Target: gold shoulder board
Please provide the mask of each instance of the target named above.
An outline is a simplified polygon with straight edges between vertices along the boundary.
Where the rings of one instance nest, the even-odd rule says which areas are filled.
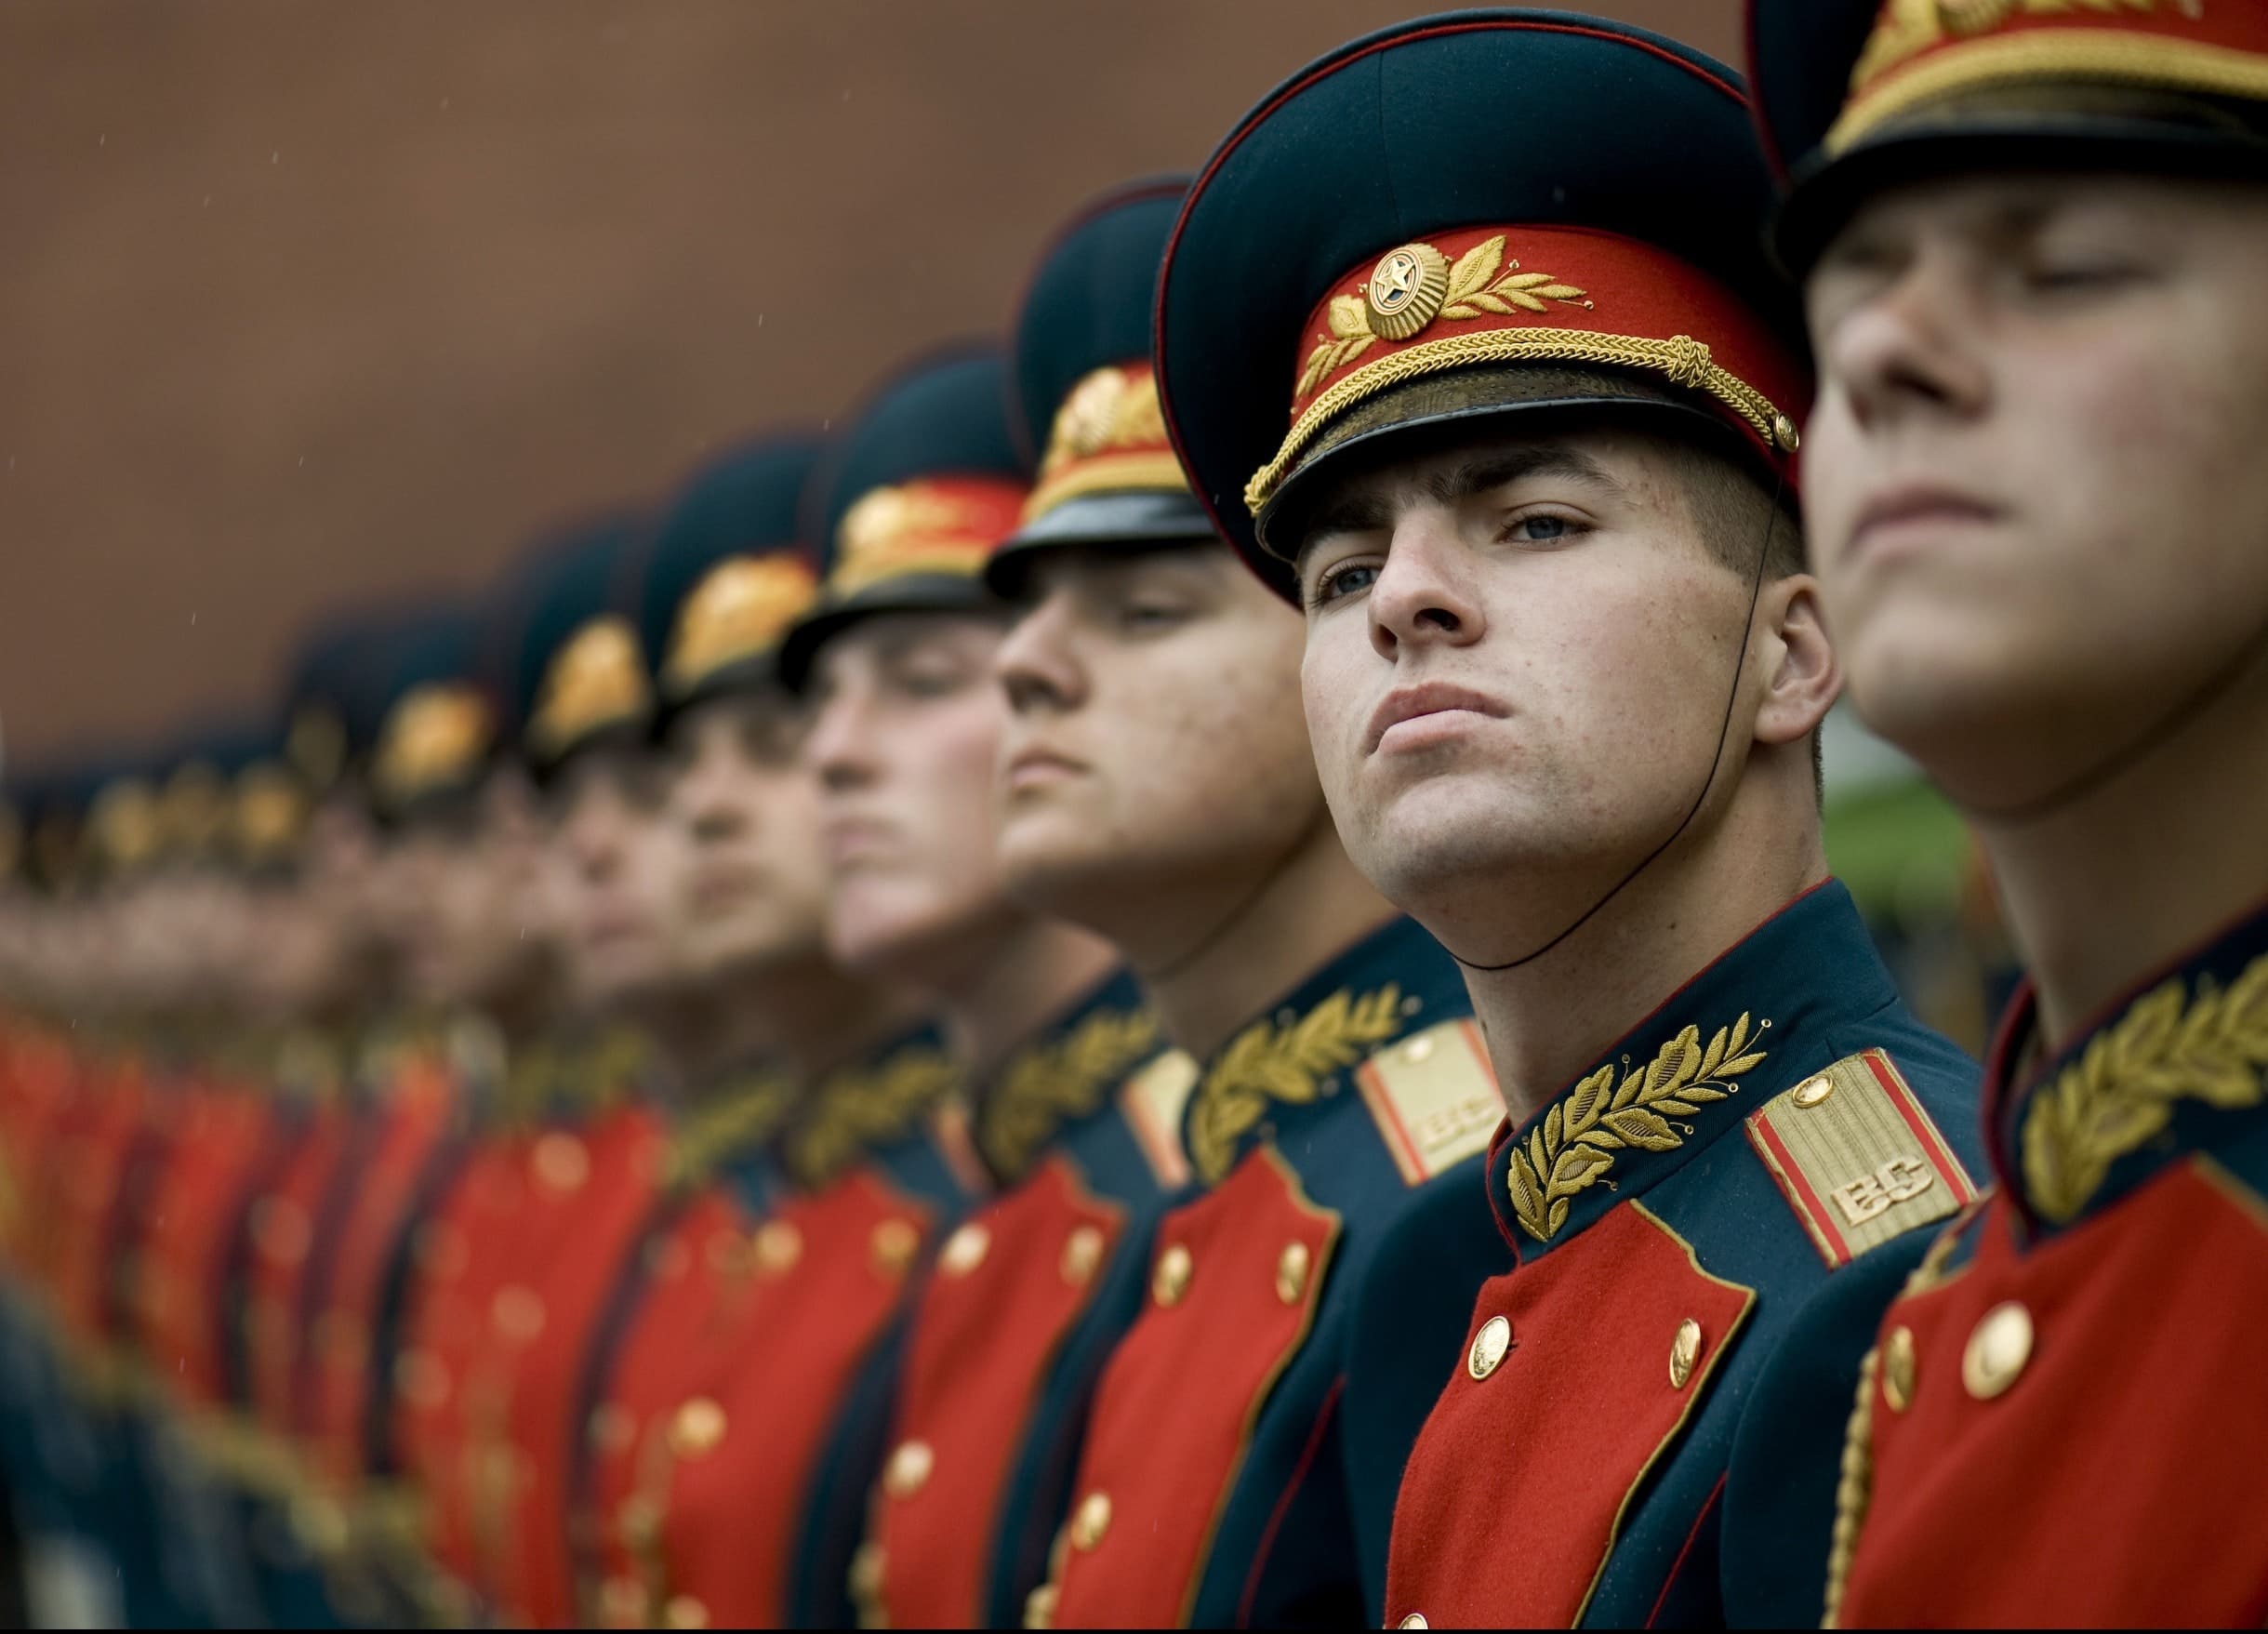
[[[1406,1184],[1417,1186],[1484,1149],[1505,1114],[1479,1030],[1469,1017],[1443,1022],[1401,1039],[1371,1055],[1356,1070],[1355,1081]]]
[[[1170,1190],[1187,1183],[1191,1172],[1182,1138],[1183,1111],[1199,1076],[1199,1064],[1186,1051],[1167,1048],[1131,1074],[1117,1094],[1121,1111],[1160,1185]]]
[[[1745,1121],[1749,1139],[1830,1269],[1913,1229],[1951,1215],[1976,1196],[1976,1188],[1897,1069],[1883,1050],[1872,1049],[1841,1059],[1771,1099]]]

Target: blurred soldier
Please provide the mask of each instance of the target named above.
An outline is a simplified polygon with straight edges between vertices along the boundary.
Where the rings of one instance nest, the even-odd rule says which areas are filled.
[[[1018,400],[1046,454],[1023,527],[993,557],[988,575],[1021,609],[996,662],[1015,715],[1002,746],[1001,863],[1022,898],[1108,936],[1134,964],[1174,1039],[1203,1064],[1180,1122],[1201,1198],[1140,1220],[1114,1270],[1107,1320],[1130,1330],[1103,1367],[1082,1453],[1045,1445],[1013,1506],[1015,1588],[1032,1589],[1066,1511],[1049,1582],[1029,1607],[1071,1624],[1367,1619],[1381,1591],[1390,1482],[1363,1514],[1350,1464],[1357,1438],[1399,1416],[1396,1471],[1455,1340],[1397,1416],[1346,1392],[1346,1317],[1385,1231],[1433,1178],[1477,1153],[1498,1111],[1456,968],[1421,929],[1399,917],[1348,863],[1323,803],[1297,701],[1301,623],[1240,566],[1198,505],[1166,444],[1147,349],[1156,271],[1183,189],[1163,183],[1105,203],[1068,232],[1035,274],[1018,329]],[[922,1579],[910,1571],[893,1609],[923,1610]],[[922,1511],[909,1505],[889,1518],[918,1539]],[[1452,1183],[1466,1196],[1479,1185],[1476,1163]]]
[[[1973,1194],[1959,1156],[1974,1069],[1906,1013],[1821,848],[1814,736],[1840,681],[1785,500],[1805,385],[1791,302],[1753,246],[1769,193],[1737,79],[1704,57],[1644,32],[1548,13],[1483,12],[1404,25],[1333,52],[1246,119],[1214,155],[1184,212],[1161,279],[1158,340],[1167,425],[1217,522],[1265,581],[1306,608],[1305,701],[1323,785],[1355,862],[1460,956],[1512,1124],[1492,1142],[1482,1199],[1449,1197],[1416,1218],[1357,1314],[1348,1395],[1457,1345],[1397,1500],[1385,1610],[1389,1623],[1715,1621],[1749,1547],[1784,1548],[1719,1501],[1741,1439],[1769,1430],[1779,1404],[1757,1381],[1775,1355],[1808,1352],[1808,1312],[1878,1278],[1866,1251],[1952,1212]],[[1767,1440],[1757,1451],[1794,1480],[1833,1477]],[[1475,1301],[1455,1282],[1492,1270]]]
[[[666,1193],[610,1301],[609,1317],[589,1358],[577,1418],[582,1433],[570,1513],[587,1616],[621,1627],[687,1615],[683,1593],[657,1595],[657,1512],[676,1458],[701,1456],[729,1428],[711,1392],[753,1347],[768,1343],[765,1292],[787,1266],[761,1247],[783,1241],[768,1218],[789,1197],[778,1141],[819,1082],[906,1030],[905,1003],[836,966],[825,947],[826,871],[818,843],[816,784],[798,759],[803,711],[776,683],[776,644],[817,588],[797,525],[797,505],[820,452],[817,443],[789,436],[739,449],[696,474],[673,502],[640,566],[640,642],[657,666],[656,728],[666,783],[663,812],[678,841],[667,897],[684,1001],[678,1005]]]
[[[1140,1012],[1130,1032],[1122,998],[978,1090],[976,1140],[1000,1191],[949,1239],[919,1305],[858,1584],[869,1617],[891,1626],[994,1626],[1015,1622],[1043,1574],[1098,1372],[1142,1301],[1150,1235],[1165,1202],[1188,1177],[1179,1123],[1196,1067],[1180,1050],[1150,1060],[1156,1024]],[[1079,447],[1054,448],[1016,532],[989,559],[987,579],[998,590],[1005,559],[1138,536],[1167,545],[1208,536],[1158,434],[1142,437],[1147,296],[1180,187],[1169,181],[1105,200],[1069,227],[1041,264],[1017,330],[1012,392],[1024,405],[1017,432],[1028,446],[1043,436],[1061,405]],[[1119,857],[1138,832],[1126,812],[1085,810],[1075,817],[1080,845]],[[1202,751],[1186,739],[1161,748],[1126,733],[1117,740],[1143,765],[1145,792],[1173,786],[1174,756]],[[1125,907],[1159,905],[1157,881],[1119,875],[1103,891]],[[1023,892],[1015,846],[1000,849],[1001,871],[1028,907],[1063,911],[1046,892]],[[1021,726],[1012,718],[994,764],[1015,764]],[[1193,889],[1215,890],[1195,853],[1185,858]],[[1093,915],[1064,911],[1064,918],[1109,930]],[[1012,635],[992,660],[1004,663],[1019,639]]]
[[[1986,1075],[1987,1136],[2000,1188],[1946,1234],[1877,1329],[1850,1418],[1826,1611],[1845,1623],[2258,1624],[2268,1602],[2268,1517],[2258,1498],[2268,1422],[2252,1383],[2268,1277],[2268,12],[2257,5],[1898,4],[1759,4],[1752,19],[1764,126],[1792,181],[1775,238],[1802,276],[1824,388],[1806,442],[1814,557],[1866,720],[1917,759],[1977,826],[2027,978],[2002,1024]]]
[[[493,892],[477,916],[444,927],[434,956],[454,963],[470,948],[547,947],[546,918],[562,960],[557,995],[540,979],[524,1025],[496,1042],[509,1055],[472,1148],[421,1226],[418,1264],[404,1300],[409,1336],[394,1423],[398,1449],[425,1489],[428,1534],[442,1566],[499,1615],[545,1627],[572,1619],[572,1589],[562,1527],[577,1372],[608,1290],[652,1203],[663,1135],[649,1092],[655,1058],[638,1026],[642,1005],[667,987],[670,957],[652,852],[660,836],[640,744],[651,697],[634,635],[617,607],[640,526],[612,519],[579,531],[536,559],[510,643],[517,753],[476,785],[484,809],[467,839],[486,836],[486,857],[456,851],[459,890]],[[543,786],[550,827],[517,870],[497,854],[512,819],[497,804],[525,800],[522,761]]]
[[[991,758],[1001,713],[985,670],[999,631],[997,610],[975,578],[987,551],[1012,526],[1024,492],[1021,465],[1006,435],[998,359],[974,353],[919,365],[885,386],[815,474],[805,505],[810,533],[828,541],[822,595],[784,640],[782,673],[813,700],[804,762],[818,783],[819,837],[829,871],[827,934],[830,955],[866,977],[916,990],[936,1005],[942,1025],[917,1030],[816,1084],[780,1143],[793,1191],[754,1238],[756,1342],[724,1378],[682,1411],[655,1492],[651,1588],[666,1620],[833,1626],[849,1620],[851,1564],[884,1449],[905,1299],[934,1246],[988,1182],[969,1136],[964,1083],[977,1095],[1103,1013],[1120,1040],[1141,1030],[1106,951],[1080,934],[1031,919],[1002,898],[991,857]]]

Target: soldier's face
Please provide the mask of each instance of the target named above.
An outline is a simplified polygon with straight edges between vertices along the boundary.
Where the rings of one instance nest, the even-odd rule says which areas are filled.
[[[1500,430],[1426,456],[1342,478],[1319,502],[1302,534],[1298,581],[1307,618],[1303,692],[1321,781],[1350,857],[1388,897],[1445,935],[1475,920],[1563,923],[1636,866],[1675,829],[1708,778],[1722,728],[1737,758],[1755,727],[1755,704],[1744,697],[1726,729],[1726,698],[1747,625],[1748,582],[1708,551],[1671,455],[1646,439],[1608,429],[1523,440]]]
[[[2268,619],[2268,191],[2159,179],[2009,175],[1917,186],[1872,201],[1832,245],[1807,285],[1807,310],[1824,379],[1803,449],[1810,541],[1858,706],[1871,725],[1920,758],[1955,796],[1989,807],[2038,799],[2154,725],[2225,668]],[[2235,702],[2257,711],[2268,698],[2257,662]]]
[[[808,718],[797,701],[780,694],[723,697],[697,706],[672,726],[669,820],[681,838],[675,920],[689,976],[703,978],[811,960],[824,951],[828,896],[816,777],[798,753]]]
[[[837,636],[822,650],[812,678],[813,718],[803,751],[820,784],[821,838],[829,875],[829,937],[831,951],[848,966],[926,987],[950,985],[955,965],[966,963],[975,938],[989,934],[1011,916],[996,859],[993,770],[1006,710],[989,671],[1002,634],[997,621],[980,617],[925,613],[873,616]]]
[[[1033,567],[1026,606],[998,655],[996,670],[1012,709],[999,758],[1001,866],[1018,899],[1139,949],[1145,930],[1171,931],[1188,910],[1240,892],[1320,821],[1320,795],[1298,695],[1303,621],[1240,565],[1224,543],[1148,551],[1057,551]]]
[[[548,950],[547,929],[538,903],[539,830],[531,791],[517,772],[497,772],[464,808],[416,824],[394,844],[386,866],[392,893],[402,904],[397,929],[401,976],[411,997],[427,1003],[478,1003],[516,984],[526,967]]]
[[[554,795],[555,826],[546,851],[547,894],[570,999],[581,1008],[603,1011],[655,994],[679,976],[670,921],[677,901],[675,839],[662,815],[665,789],[657,756],[598,749],[571,761]]]

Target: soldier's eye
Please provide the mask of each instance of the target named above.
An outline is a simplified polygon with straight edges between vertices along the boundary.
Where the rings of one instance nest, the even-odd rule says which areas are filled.
[[[1374,581],[1378,569],[1374,564],[1356,563],[1333,567],[1319,575],[1309,597],[1309,609],[1320,609],[1344,598],[1366,591]]]
[[[1516,518],[1506,525],[1505,536],[1509,541],[1524,543],[1550,543],[1571,538],[1583,530],[1582,525],[1572,518],[1552,513],[1532,513]]]

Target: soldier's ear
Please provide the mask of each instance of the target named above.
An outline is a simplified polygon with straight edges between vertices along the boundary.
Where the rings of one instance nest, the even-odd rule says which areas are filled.
[[[1800,741],[1815,732],[1842,688],[1840,662],[1824,626],[1816,579],[1806,573],[1768,579],[1760,589],[1755,630],[1761,688],[1753,731],[1757,742],[1775,746]]]

